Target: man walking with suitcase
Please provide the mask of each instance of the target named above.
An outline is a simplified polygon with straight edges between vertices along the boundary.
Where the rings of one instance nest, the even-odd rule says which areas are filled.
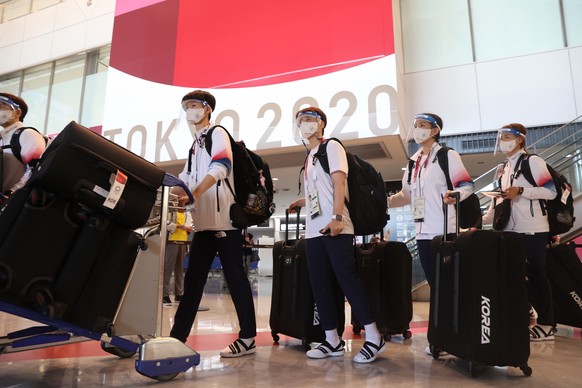
[[[186,119],[195,137],[189,157],[179,178],[183,180],[191,190],[195,200],[192,213],[194,234],[191,245],[189,262],[184,281],[184,293],[177,309],[170,336],[185,342],[189,335],[198,310],[212,261],[218,252],[226,281],[238,316],[240,327],[239,338],[221,352],[221,357],[238,357],[255,353],[256,320],[251,287],[243,268],[242,255],[243,236],[240,229],[233,227],[230,219],[229,210],[235,199],[227,184],[221,181],[228,179],[233,183],[232,165],[233,157],[231,145],[227,132],[221,127],[213,129],[211,153],[207,151],[205,146],[206,134],[210,128],[210,118],[216,104],[214,96],[206,91],[196,90],[185,95],[182,100],[182,106],[186,114]],[[180,195],[185,194],[181,188],[174,188],[173,193]]]
[[[355,363],[368,363],[374,361],[387,347],[376,326],[367,292],[356,271],[353,245],[354,230],[345,201],[350,199],[347,190],[347,180],[348,168],[346,154],[341,144],[335,141],[330,141],[327,146],[327,150],[330,174],[326,173],[315,156],[323,140],[323,134],[327,119],[323,111],[316,107],[308,107],[296,113],[296,122],[302,137],[308,141],[310,151],[305,166],[304,179],[305,197],[295,201],[289,207],[290,212],[295,212],[296,207],[307,206],[306,231],[306,242],[307,260],[311,284],[321,323],[326,339],[323,343],[307,352],[307,357],[317,359],[344,355],[344,343],[338,336],[338,316],[333,284],[335,276],[359,321],[364,325],[366,340],[361,350],[354,358]]]

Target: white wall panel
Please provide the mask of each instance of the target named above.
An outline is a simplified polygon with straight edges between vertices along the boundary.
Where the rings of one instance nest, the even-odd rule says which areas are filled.
[[[111,13],[106,15],[96,18],[87,21],[86,26],[87,26],[87,30],[85,43],[85,47],[96,47],[103,46],[107,45],[111,43],[113,30],[114,20],[113,13]]]
[[[53,8],[56,8],[56,20],[55,29],[61,29],[76,24],[83,22],[87,19],[78,4],[74,1],[66,1]]]
[[[578,47],[570,50],[570,56],[571,66],[573,77],[572,83],[574,90],[574,95],[576,106],[576,116],[582,115],[582,46]]]
[[[84,51],[85,48],[86,32],[87,27],[85,22],[55,31],[52,35],[53,45],[52,43],[51,59],[58,59],[70,55]]]
[[[519,122],[525,125],[538,125],[558,123],[568,121],[574,118],[576,114],[572,82],[572,75],[567,49],[545,53],[495,61],[477,63],[477,76],[483,129],[492,129],[511,122]],[[582,67],[576,71],[582,71]]]
[[[19,65],[21,61],[21,54],[22,44],[14,44],[8,46],[0,47],[0,58],[2,58],[0,67],[18,69]]]
[[[22,49],[21,62],[19,69],[30,67],[30,65],[35,65],[48,62],[50,59],[51,50],[53,42],[52,39],[52,34],[42,36],[26,40],[22,42]],[[31,64],[26,66],[22,64]]]
[[[20,43],[24,38],[25,22],[25,18],[19,18],[12,21],[5,23],[0,24],[0,47],[14,45],[12,44]],[[3,65],[0,60],[0,70]]]
[[[56,6],[52,6],[29,14],[23,17],[25,21],[24,40],[33,38],[51,33],[55,28],[56,10]]]
[[[406,131],[409,128],[413,115],[422,112],[429,112],[437,114],[443,119],[444,134],[462,133],[480,130],[479,109],[474,64],[430,71],[407,74],[404,78],[404,89],[398,93],[405,93],[406,109],[410,117],[404,117],[403,120]]]

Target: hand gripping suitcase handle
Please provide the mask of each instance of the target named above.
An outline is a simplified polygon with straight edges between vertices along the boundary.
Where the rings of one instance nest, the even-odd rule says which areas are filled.
[[[299,235],[300,215],[301,207],[297,205],[294,209],[297,215],[296,226],[296,241],[300,240],[299,239]],[[285,243],[289,240],[288,236],[289,226],[289,209],[286,209],[285,212],[286,221],[285,236]]]
[[[455,234],[458,235],[460,230],[459,223],[459,211],[460,193],[455,191],[451,192],[451,197],[455,198],[455,206],[456,210],[455,215]],[[448,227],[448,205],[444,201],[444,197],[442,203],[444,217],[443,226],[443,241],[447,241]]]

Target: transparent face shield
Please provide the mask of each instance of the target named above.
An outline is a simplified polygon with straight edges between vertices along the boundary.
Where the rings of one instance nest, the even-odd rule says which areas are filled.
[[[303,122],[316,122],[319,124],[322,120],[321,116],[316,112],[312,111],[304,111],[306,112],[301,112],[296,118],[296,126],[299,128]]]
[[[13,116],[15,110],[19,109],[19,105],[12,100],[4,96],[0,96],[0,125],[3,125],[10,120]]]
[[[432,131],[435,127],[441,130],[435,118],[429,115],[423,114],[418,114],[415,116],[407,135],[406,142],[407,143],[414,141],[419,144],[431,136]]]
[[[182,102],[178,117],[178,121],[176,124],[177,128],[188,128],[189,126],[193,126],[198,123],[204,118],[208,111],[213,112],[209,104],[205,101],[197,99],[189,99]]]
[[[505,152],[502,148],[501,142],[505,141],[508,142],[521,137],[525,140],[525,136],[519,131],[515,129],[511,128],[501,128],[498,132],[494,152],[494,156],[499,152]]]

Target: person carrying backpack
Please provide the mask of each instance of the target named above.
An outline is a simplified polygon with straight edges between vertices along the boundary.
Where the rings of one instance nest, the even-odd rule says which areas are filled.
[[[507,158],[498,168],[497,177],[500,183],[501,194],[499,198],[494,199],[483,218],[484,224],[492,224],[496,230],[513,231],[522,234],[526,248],[528,287],[530,294],[530,302],[538,313],[537,324],[530,328],[530,341],[554,341],[555,323],[551,289],[546,270],[546,245],[550,239],[548,217],[541,200],[553,200],[557,194],[556,188],[550,172],[545,161],[537,155],[528,155],[525,149],[527,129],[520,123],[511,123],[500,129],[496,148],[505,153]],[[527,163],[535,184],[530,183],[524,173],[524,163]]]
[[[303,174],[305,196],[289,204],[289,213],[295,213],[297,207],[307,207],[305,239],[310,280],[322,327],[325,332],[326,340],[315,348],[308,351],[307,357],[317,359],[344,355],[344,342],[340,338],[338,332],[338,314],[333,285],[335,277],[351,306],[353,312],[364,326],[366,338],[363,347],[353,360],[357,363],[368,363],[374,361],[387,347],[375,323],[368,294],[356,271],[354,253],[354,228],[346,202],[350,200],[347,188],[348,164],[345,150],[339,142],[330,140],[327,144],[327,158],[330,173],[326,172],[316,155],[320,146],[325,140],[323,136],[327,120],[326,116],[322,110],[316,107],[309,107],[296,112],[296,123],[309,151]]]
[[[415,224],[416,236],[420,261],[429,285],[433,286],[435,278],[434,262],[432,259],[431,242],[434,237],[443,234],[444,216],[442,201],[449,205],[447,222],[449,231],[455,230],[455,223],[456,211],[454,206],[455,200],[452,192],[459,192],[461,202],[474,193],[474,185],[459,155],[455,150],[449,149],[447,153],[448,159],[448,175],[451,181],[452,189],[448,188],[446,174],[440,166],[437,154],[442,147],[438,143],[443,126],[443,121],[438,115],[431,113],[423,113],[415,115],[412,127],[408,135],[408,141],[413,140],[422,147],[410,158],[410,175],[408,168],[403,174],[401,191],[389,197],[389,207],[393,208],[411,204],[413,209],[413,219]]]
[[[28,110],[28,106],[22,98],[8,93],[0,93],[0,140],[1,144],[0,172],[1,176],[0,183],[0,203],[18,189],[24,186],[30,175],[32,168],[45,150],[46,144],[45,138],[34,128],[24,126],[23,122]]]
[[[190,189],[195,200],[192,209],[194,233],[189,251],[190,257],[184,280],[184,291],[176,312],[170,336],[183,342],[187,340],[198,310],[212,262],[218,252],[226,281],[235,307],[240,326],[239,337],[229,346],[220,352],[221,357],[232,358],[255,353],[256,319],[251,287],[243,268],[242,248],[243,240],[242,230],[231,225],[229,209],[235,202],[234,194],[224,182],[227,179],[232,180],[232,170],[233,154],[229,135],[223,127],[217,125],[211,133],[212,145],[210,152],[206,149],[207,134],[211,128],[210,119],[216,104],[215,96],[205,91],[195,90],[182,97],[182,106],[186,114],[186,120],[195,137],[191,150],[190,164],[187,160],[180,177]],[[182,188],[174,187],[171,192],[181,196],[182,203],[189,203]]]

